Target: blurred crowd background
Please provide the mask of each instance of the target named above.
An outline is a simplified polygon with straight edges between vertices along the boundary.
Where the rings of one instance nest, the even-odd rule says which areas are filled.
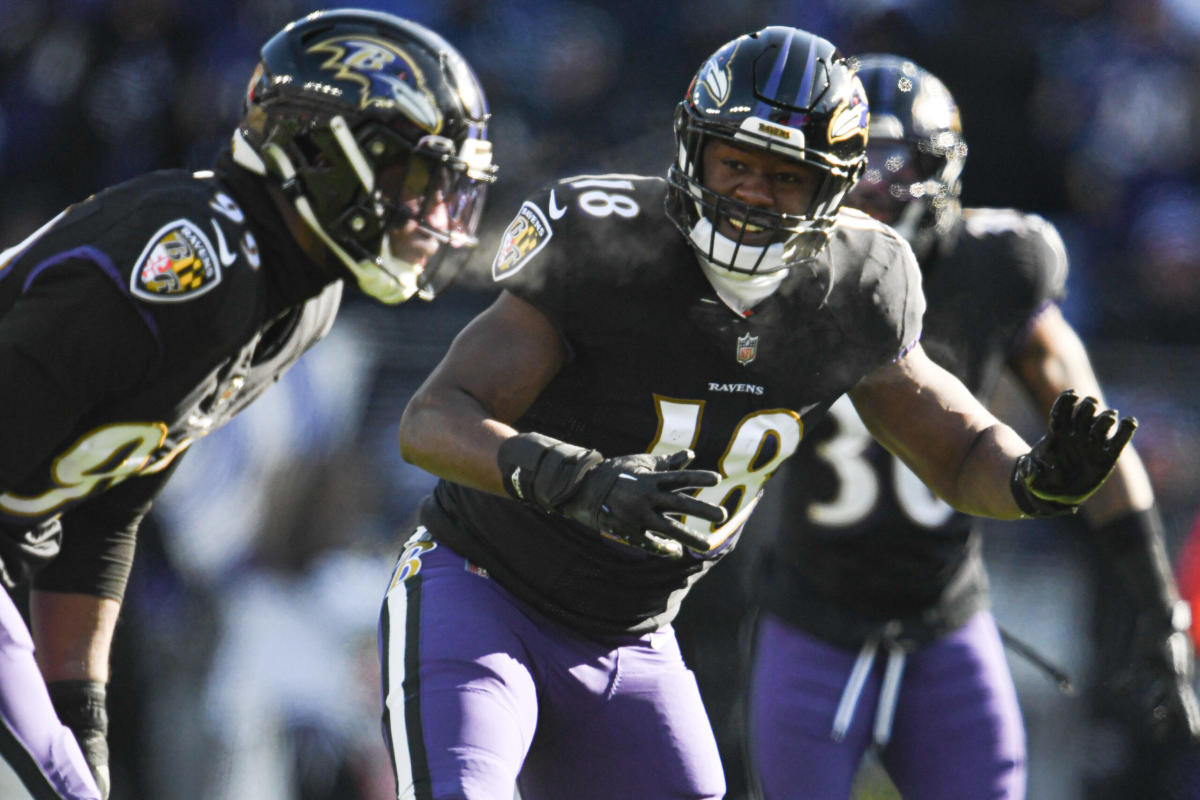
[[[1049,217],[1063,233],[1072,263],[1066,314],[1088,345],[1112,404],[1137,414],[1143,424],[1135,442],[1153,477],[1177,562],[1200,503],[1200,147],[1200,1],[1191,0],[441,0],[318,4],[286,0],[0,0],[0,246],[12,245],[66,205],[115,182],[158,167],[206,168],[229,138],[258,49],[281,25],[318,7],[349,5],[386,10],[430,25],[459,47],[477,71],[490,99],[500,179],[491,194],[475,269],[435,304],[386,309],[351,296],[333,334],[244,416],[194,447],[145,528],[117,644],[114,685],[110,689],[115,800],[170,797],[176,800],[383,800],[395,795],[380,738],[375,623],[401,526],[433,481],[399,459],[394,432],[404,403],[462,325],[492,298],[485,279],[495,245],[523,195],[554,177],[591,172],[664,173],[672,154],[671,112],[701,61],[725,40],[767,24],[791,24],[824,35],[847,52],[895,52],[941,76],[959,101],[970,151],[964,178],[966,205],[1017,206]],[[1093,634],[1105,581],[1090,557],[1080,525],[995,526],[987,545],[999,621],[1085,685],[1104,644]],[[1131,754],[1119,735],[1097,722],[1085,696],[1063,697],[1042,673],[1012,658],[1031,739],[1030,797],[1048,800],[1090,799]],[[1034,432],[1042,425],[1014,397],[999,397],[997,407]],[[863,796],[887,796],[867,778]]]

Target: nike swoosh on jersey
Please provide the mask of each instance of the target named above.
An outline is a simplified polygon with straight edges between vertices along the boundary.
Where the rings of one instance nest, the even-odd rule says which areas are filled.
[[[567,208],[558,206],[556,202],[555,190],[552,190],[549,197],[549,215],[551,219],[555,220],[559,219],[565,215]]]
[[[216,234],[219,256],[222,266],[228,267],[233,264],[236,259],[236,254],[229,249],[221,227],[215,220],[210,220]]]

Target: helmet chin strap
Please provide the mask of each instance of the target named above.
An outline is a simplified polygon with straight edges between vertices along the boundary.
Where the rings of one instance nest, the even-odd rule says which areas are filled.
[[[252,146],[247,142],[240,128],[235,130],[232,139],[231,153],[234,161],[244,168],[261,176],[266,176],[268,172],[266,164]]]
[[[364,290],[386,303],[398,303],[406,301],[419,291],[417,276],[422,269],[412,263],[391,254],[390,237],[386,233],[383,237],[379,257],[370,274],[379,279],[381,284],[387,283],[396,299],[387,299],[374,291]],[[387,290],[386,286],[380,285],[380,291]],[[360,276],[360,286],[363,280]]]
[[[333,240],[320,224],[307,198],[299,193],[291,193],[294,206],[303,220],[356,278],[363,292],[386,304],[398,304],[410,299],[417,291],[417,271],[414,265],[392,256],[390,250],[389,237],[384,233],[380,256],[375,260],[356,260]],[[263,146],[264,153],[272,160],[285,182],[295,180],[297,173],[286,153],[277,144],[269,143]]]

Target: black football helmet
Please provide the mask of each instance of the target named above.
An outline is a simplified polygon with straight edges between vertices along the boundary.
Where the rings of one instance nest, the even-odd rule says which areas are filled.
[[[453,277],[472,249],[487,187],[497,173],[486,131],[489,114],[484,92],[467,62],[442,37],[420,25],[383,12],[353,9],[318,11],[287,25],[264,45],[246,94],[244,117],[234,137],[233,156],[240,165],[278,180],[302,218],[357,279],[364,292],[386,303],[401,303],[415,294],[428,300]]]
[[[961,214],[961,177],[967,153],[958,107],[942,81],[908,59],[886,54],[868,54],[850,58],[867,92],[871,105],[867,171],[847,200],[847,204],[863,210],[897,229],[910,243],[919,259],[928,254],[937,237],[951,229]]]
[[[792,27],[772,26],[730,41],[715,52],[697,72],[675,113],[676,161],[669,169],[667,213],[703,259],[721,268],[751,275],[773,272],[816,256],[828,241],[841,202],[864,168],[868,115],[867,94],[832,42]],[[821,171],[821,183],[805,215],[768,212],[705,188],[701,154],[711,139],[724,140],[744,148],[755,148],[792,159]],[[773,227],[773,236],[768,246],[752,246],[743,242],[750,217],[754,228]],[[735,241],[716,231],[720,218],[731,218],[742,232]]]

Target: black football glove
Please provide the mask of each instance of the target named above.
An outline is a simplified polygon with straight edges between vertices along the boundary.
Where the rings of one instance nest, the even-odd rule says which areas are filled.
[[[1036,517],[1054,516],[1074,513],[1080,504],[1093,494],[1110,474],[1123,449],[1133,436],[1138,421],[1132,417],[1118,418],[1117,411],[1109,409],[1097,415],[1097,400],[1088,396],[1080,400],[1074,391],[1066,390],[1057,398],[1050,413],[1048,431],[1028,453],[1018,458],[1012,474],[1011,489],[1018,505],[1025,514]]]
[[[710,522],[724,522],[726,510],[683,493],[690,488],[713,486],[720,482],[720,475],[714,471],[684,469],[694,456],[687,450],[660,456],[641,454],[604,458],[596,451],[570,445],[537,433],[524,433],[503,442],[497,458],[509,495],[576,521],[611,538],[659,556],[674,558],[682,556],[684,546],[704,551],[710,547],[706,536],[683,525],[668,514],[699,517]]]
[[[707,538],[666,514],[692,516],[719,523],[726,519],[725,508],[696,499],[680,490],[717,485],[721,477],[715,471],[683,469],[692,461],[693,454],[687,450],[661,456],[638,454],[605,459],[585,474],[574,492],[559,507],[559,513],[623,542],[661,556],[680,557],[684,546],[703,551],[710,547]]]
[[[49,682],[47,686],[52,703],[61,722],[73,732],[100,791],[102,800],[107,800],[110,793],[109,751],[107,741],[108,720],[106,708],[106,684],[97,681],[75,680]]]
[[[1163,744],[1200,743],[1200,707],[1193,687],[1194,667],[1194,643],[1184,627],[1166,627],[1140,620],[1133,647],[1131,663],[1117,674],[1112,683],[1113,689],[1154,741]]]

